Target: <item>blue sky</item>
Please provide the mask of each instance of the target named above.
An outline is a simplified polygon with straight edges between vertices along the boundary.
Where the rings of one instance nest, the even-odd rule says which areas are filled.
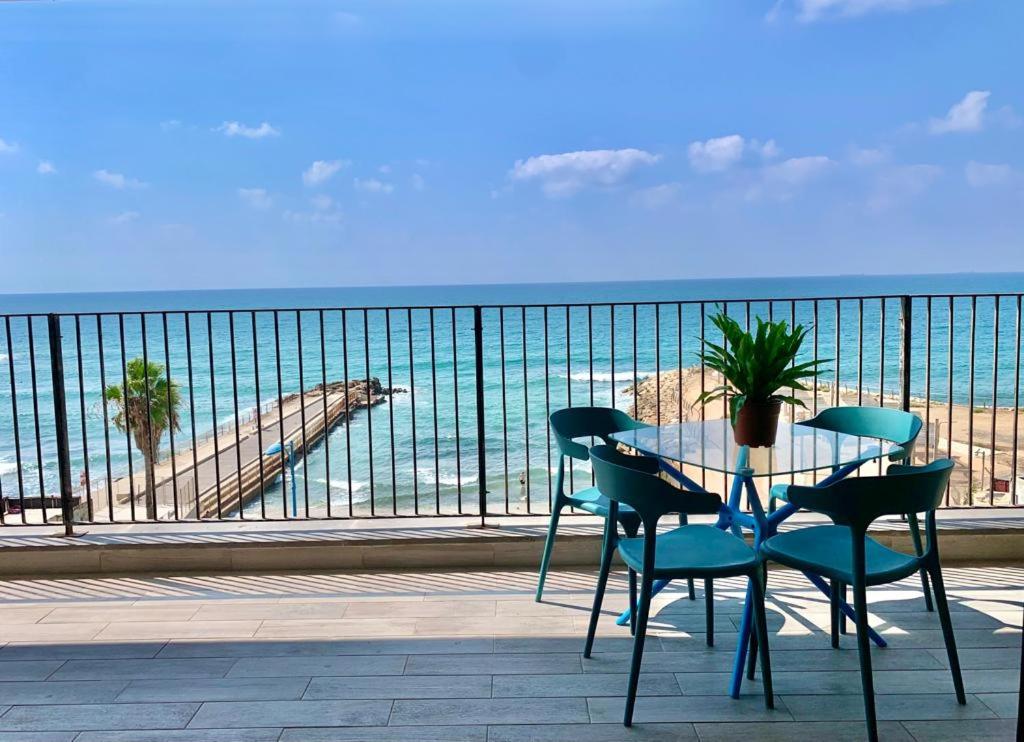
[[[77,2],[0,2],[0,292],[500,282],[874,273],[1024,270],[1024,3],[989,0],[784,0],[658,1],[470,0]]]

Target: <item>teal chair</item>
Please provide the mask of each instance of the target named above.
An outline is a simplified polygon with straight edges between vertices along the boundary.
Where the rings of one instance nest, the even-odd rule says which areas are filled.
[[[580,438],[597,438],[607,444],[614,445],[608,436],[612,433],[638,429],[646,426],[619,410],[602,407],[572,407],[556,411],[550,415],[549,421],[559,449],[559,458],[552,507],[547,536],[541,561],[536,597],[536,601],[541,601],[561,512],[565,507],[573,507],[606,518],[609,512],[609,502],[595,486],[568,494],[565,491],[566,469],[565,459],[584,461],[589,460],[588,447],[574,440]],[[640,526],[640,516],[627,506],[618,508],[618,519],[628,536],[635,536]],[[689,598],[694,599],[694,585],[689,581]]]
[[[657,534],[658,520],[668,513],[717,515],[724,509],[721,497],[711,493],[680,490],[659,477],[659,463],[652,458],[626,455],[606,444],[590,448],[590,458],[599,488],[609,501],[609,516],[606,521],[603,554],[583,656],[590,657],[615,548],[631,572],[631,628],[634,640],[623,725],[631,726],[655,579],[707,579],[746,576],[752,585],[753,612],[760,653],[765,703],[770,710],[774,707],[760,560],[754,550],[742,539],[712,525],[683,525],[666,533]],[[618,508],[627,506],[640,517],[643,536],[618,539]],[[639,603],[635,591],[634,574],[640,575]]]
[[[814,417],[800,423],[805,426],[829,431],[880,439],[899,445],[902,450],[898,455],[892,455],[891,460],[909,463],[912,458],[917,438],[922,428],[922,422],[918,416],[895,408],[849,406],[830,408],[822,411]],[[834,584],[831,590],[832,613],[834,617],[831,633],[833,647],[839,647],[839,633],[845,633],[846,617],[837,607],[840,595],[845,601],[846,585]],[[908,514],[908,521],[916,554],[921,557],[923,548],[919,526],[916,514]],[[934,610],[926,570],[921,569],[921,579],[926,608],[930,612]],[[786,483],[772,487],[772,505],[778,499],[785,499]]]
[[[893,464],[888,467],[887,475],[844,479],[824,487],[789,486],[785,496],[793,505],[828,515],[835,524],[807,527],[770,537],[761,546],[761,555],[766,559],[803,571],[819,574],[836,582],[852,586],[865,710],[869,739],[878,740],[868,628],[867,587],[895,582],[925,569],[931,578],[957,700],[962,706],[966,701],[940,565],[934,511],[940,504],[954,464],[946,458],[920,467]],[[909,555],[891,550],[866,535],[869,525],[882,515],[901,515],[925,513],[926,546],[922,555]]]

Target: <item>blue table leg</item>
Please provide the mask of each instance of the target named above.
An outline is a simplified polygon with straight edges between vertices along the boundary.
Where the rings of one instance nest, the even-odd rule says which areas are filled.
[[[748,582],[743,612],[740,625],[733,670],[729,692],[730,696],[735,699],[739,698],[750,638],[752,618],[752,591]]]
[[[831,596],[831,591],[829,585],[819,576],[812,573],[803,572],[804,576],[822,592],[827,596]],[[839,609],[851,620],[856,622],[856,615],[853,608],[845,601],[841,599],[839,601]],[[868,632],[869,636],[876,645],[880,647],[887,647],[887,642],[873,629],[868,626]]]
[[[661,579],[654,581],[652,587],[652,597],[662,591],[670,582],[670,580]],[[616,620],[616,625],[623,626],[628,625],[630,620],[630,609],[628,608],[622,612]]]

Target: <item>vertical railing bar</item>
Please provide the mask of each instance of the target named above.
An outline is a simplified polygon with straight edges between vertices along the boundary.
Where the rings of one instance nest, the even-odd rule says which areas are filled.
[[[819,360],[819,302],[816,298],[813,303],[813,360]],[[812,393],[813,397],[812,404],[812,415],[817,415],[818,411],[818,402],[819,386],[818,377],[814,376],[812,383]]]
[[[841,319],[842,313],[841,300],[837,298],[835,301],[835,362],[835,388],[832,397],[832,402],[837,408],[840,404],[841,384]]]
[[[141,331],[146,409],[146,424],[145,433],[148,440],[148,446],[151,454],[156,454],[159,441],[154,441],[152,421],[152,406],[148,358],[147,314],[143,312],[139,314]],[[152,501],[152,520],[158,520],[157,505],[157,490],[155,466],[157,462],[150,460],[146,463],[149,470],[145,473],[148,480],[152,474],[152,481],[147,483],[147,519],[150,518],[150,512],[149,502]],[[149,493],[148,486],[151,482],[153,491]]]
[[[1014,412],[1012,431],[1012,452],[1011,479],[1013,491],[1012,498],[1012,504],[1019,505],[1017,474],[1018,470],[1019,440],[1018,436],[1020,412],[1021,351],[1022,337],[1022,298],[1019,294],[1016,298],[1016,332],[1015,355],[1014,390],[1013,402]]]
[[[234,418],[235,442],[237,503],[239,519],[244,519],[244,505],[242,497],[242,472],[241,455],[240,424],[238,400],[239,395],[238,386],[236,340],[234,311],[229,311],[228,316],[230,343],[230,349],[232,384],[232,406]],[[262,448],[260,452],[262,459]]]
[[[397,515],[397,479],[394,422],[394,393],[391,322],[390,320],[391,308],[384,309],[385,324],[387,373],[389,393],[388,407],[391,474],[392,506],[392,515]]]
[[[262,416],[262,408],[258,343],[257,316],[255,310],[250,314],[252,333],[254,378],[256,401],[257,440],[259,449],[258,456],[258,464],[260,484],[260,496],[261,518],[266,519],[266,486],[265,479],[263,433]]]
[[[505,510],[506,515],[510,512],[510,499],[508,453],[507,404],[506,375],[505,323],[504,314],[504,307],[499,307],[499,327],[501,382],[502,416],[503,440],[504,480]]]
[[[521,309],[522,339],[523,367],[523,378],[524,386],[523,390],[524,404],[524,428],[525,462],[526,510],[528,514],[532,512],[531,507],[530,449],[529,444],[529,417],[528,384],[527,349],[527,318],[525,304]],[[591,372],[591,395],[593,392],[593,376]]]
[[[616,338],[615,315],[616,306],[614,303],[609,305],[610,323],[610,382],[611,408],[616,409],[616,377],[615,336]]]
[[[299,388],[298,393],[299,397],[301,433],[304,503],[305,518],[310,518],[308,458],[309,450],[307,440],[307,432],[304,366],[304,354],[302,341],[303,329],[301,310],[296,310],[295,315],[297,340]],[[297,513],[292,514],[297,517]]]
[[[165,373],[166,379],[166,399],[169,421],[168,427],[170,451],[170,459],[172,475],[172,490],[174,521],[180,520],[180,513],[176,461],[176,452],[174,434],[175,424],[178,420],[178,416],[174,398],[175,394],[171,370],[169,346],[167,312],[162,312],[161,317],[164,346]],[[180,398],[176,401],[180,403]]]
[[[572,407],[572,389],[571,366],[571,346],[570,307],[567,303],[565,307],[565,318],[566,324],[565,328],[566,346],[566,377],[567,407]],[[574,467],[571,460],[569,462],[569,492],[575,491],[573,477]]]
[[[125,427],[126,449],[128,457],[129,485],[129,502],[130,518],[132,522],[136,522],[133,459],[131,445],[130,422],[129,415],[125,414]],[[118,315],[122,378],[122,393],[126,398],[128,389],[127,376],[127,360],[124,325],[124,314],[119,311]]]
[[[910,296],[905,295],[901,297],[901,354],[900,358],[901,378],[901,399],[900,408],[905,412],[910,412],[911,406],[912,358],[912,332],[913,314],[912,300]]]
[[[223,517],[222,486],[220,470],[220,457],[218,430],[219,426],[217,413],[215,379],[215,366],[214,345],[212,327],[212,312],[206,312],[207,326],[208,354],[210,377],[211,411],[213,426],[214,457],[216,485],[217,517],[220,521]]]
[[[105,355],[103,346],[102,319],[98,313],[96,317],[97,335],[97,346],[99,361],[101,393],[101,402],[104,430],[104,440],[108,517],[110,522],[115,522],[113,503],[112,470],[109,429],[108,405],[106,395]],[[17,446],[17,427],[16,430],[15,428]]]
[[[483,323],[482,310],[480,306],[474,306],[474,352],[475,386],[477,452],[478,474],[478,505],[480,521],[480,527],[486,527],[487,507],[486,452],[485,408],[484,385],[483,338]]]
[[[414,499],[414,513],[419,515],[418,480],[417,444],[416,419],[414,356],[412,311],[410,307],[407,311],[409,362],[411,411],[411,431]]]
[[[194,389],[193,361],[191,339],[191,314],[185,311],[184,316],[187,363],[187,373],[190,405],[189,410],[192,449],[193,476],[194,490],[196,501],[196,520],[202,520],[200,509],[200,499],[199,474],[197,445],[196,412]]]
[[[330,430],[327,396],[327,375],[324,309],[318,310],[319,338],[321,357],[322,392],[323,424],[323,431],[325,466],[325,483],[326,517],[332,518],[331,505],[330,446],[329,436]]]
[[[926,447],[924,461],[926,463],[932,460],[931,424],[930,411],[932,379],[931,375],[932,345],[931,339],[932,331],[932,297],[928,296],[926,300],[925,374],[925,443]],[[936,432],[936,444],[937,442],[937,430]]]
[[[589,402],[590,406],[594,407],[594,372],[593,349],[593,334],[592,311],[592,305],[587,304],[587,329],[588,339],[587,343],[588,361],[588,370]],[[595,475],[591,469],[591,487],[596,484]],[[595,441],[592,436],[590,439],[590,445],[594,445]]]
[[[74,511],[72,501],[73,496],[71,475],[69,434],[63,356],[63,348],[59,315],[49,314],[47,318],[52,391],[53,395],[55,430],[55,440],[58,465],[61,510],[65,536],[73,536]],[[46,493],[42,493],[44,503]]]
[[[370,513],[371,517],[376,515],[375,502],[375,486],[373,444],[371,381],[372,374],[371,369],[368,316],[368,310],[363,309],[364,360],[366,373],[365,386],[367,421],[368,458],[370,498]]]
[[[429,324],[429,335],[431,367],[433,425],[434,455],[435,512],[440,514],[440,476],[439,453],[439,436],[438,413],[436,358],[435,320],[435,311],[432,307],[428,310]]]
[[[633,410],[634,417],[639,415],[638,392],[638,312],[637,304],[633,302],[632,307],[632,384],[634,401]]]
[[[705,349],[706,327],[706,303],[701,301],[699,305],[700,309],[700,352],[703,353]],[[701,359],[700,368],[700,392],[702,398],[706,390],[706,364]],[[700,419],[703,424],[706,418],[706,409],[705,404],[701,401],[700,408]],[[706,469],[701,466],[701,486],[706,488]]]
[[[1000,300],[998,296],[993,298],[994,307],[993,330],[993,359],[992,382],[992,395],[991,402],[992,408],[990,446],[990,477],[989,506],[994,505],[996,457],[997,404],[998,390],[999,337],[1000,319]]]
[[[278,310],[274,310],[272,315],[274,331],[276,376],[277,399],[278,403],[277,409],[279,441],[279,448],[282,506],[282,513],[284,518],[288,518],[287,485],[288,453],[286,449],[286,444],[284,432],[284,417],[283,394],[280,341],[280,323]],[[296,513],[292,513],[293,518]]]
[[[42,456],[41,433],[39,418],[38,393],[33,321],[34,317],[30,316],[27,320],[30,358],[31,383],[33,407],[33,419],[35,435],[36,458],[39,488],[43,522],[48,522],[44,476],[44,464]]]
[[[954,352],[954,312],[955,304],[953,295],[948,297],[948,338],[949,338],[947,363],[948,375],[947,402],[947,458],[952,458],[952,440],[953,408],[954,400],[953,396],[954,384],[953,372]],[[948,508],[952,494],[952,477],[947,487],[945,504]]]
[[[655,334],[654,338],[655,348],[655,371],[656,424],[661,426],[661,377],[660,379],[661,365],[660,332],[660,316],[661,304],[655,304],[653,308],[654,310],[654,324]]]
[[[858,298],[858,352],[857,375],[857,392],[858,406],[863,406],[863,367],[864,333],[864,302],[863,298]]]
[[[731,418],[728,397],[723,395],[722,402],[723,418]],[[723,302],[722,306],[722,310],[725,315],[728,316],[729,310],[729,302]],[[723,338],[722,340],[723,346],[727,351],[729,348],[729,343],[723,332]],[[724,480],[726,492],[729,490],[729,478],[727,473]]]
[[[83,468],[85,479],[87,514],[89,522],[94,520],[91,486],[91,476],[89,458],[88,438],[86,420],[86,411],[82,343],[81,337],[80,316],[76,314],[74,318],[76,346],[76,358],[78,378],[78,384],[80,407],[80,423],[83,447]]]
[[[344,383],[345,421],[347,490],[348,508],[348,514],[350,518],[354,515],[353,495],[352,486],[353,486],[351,448],[351,417],[352,411],[350,401],[349,366],[349,358],[347,342],[347,309],[341,309],[342,336],[343,371]]]
[[[682,351],[683,347],[683,326],[682,303],[677,301],[677,333],[678,337],[677,352],[677,401],[678,407],[677,420],[678,424],[683,422],[683,355]]]
[[[457,349],[458,345],[457,334],[457,313],[455,307],[450,308],[451,323],[453,374],[454,419],[455,427],[456,461],[457,509],[458,514],[463,514],[463,489],[461,465],[461,441],[459,399],[459,370]]]
[[[879,354],[879,391],[878,395],[880,407],[885,407],[885,386],[884,382],[885,374],[885,357],[886,317],[886,301],[883,297],[880,302]],[[882,463],[880,459],[878,461],[878,469],[880,475],[882,471]]]
[[[796,300],[790,300],[790,331],[796,324]],[[790,471],[794,469],[795,455],[794,446],[790,446]],[[796,397],[796,392],[795,388],[791,387],[790,392],[791,396]],[[790,484],[795,482],[794,474],[790,474]],[[790,361],[790,367],[794,366],[796,362],[795,358]],[[796,413],[795,408],[791,414],[795,420]],[[728,476],[726,480],[728,490]]]
[[[972,295],[971,302],[969,353],[968,416],[968,506],[974,506],[973,489],[973,471],[974,455],[973,450],[975,379],[976,321],[976,313],[977,297]]]
[[[549,330],[548,307],[546,304],[543,308],[544,354],[544,366],[545,412],[546,455],[547,469],[548,508],[549,512],[553,509],[553,486],[551,474],[551,434],[549,421],[550,415],[550,377],[549,354]],[[613,395],[613,407],[614,405],[614,393]],[[613,377],[614,375],[614,364],[613,366]]]
[[[12,345],[10,316],[5,316],[5,329],[7,349],[7,354],[11,391],[13,428],[15,448],[15,458],[21,514],[21,520],[23,524],[27,523],[27,517],[24,499],[24,486],[21,450],[19,416],[17,410],[17,393],[13,349]],[[110,486],[110,478],[108,473],[108,491]],[[26,317],[26,326],[30,321]],[[109,451],[107,457],[109,469]]]

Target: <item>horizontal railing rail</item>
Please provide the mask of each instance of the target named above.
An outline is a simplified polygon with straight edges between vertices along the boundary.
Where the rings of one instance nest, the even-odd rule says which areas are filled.
[[[614,405],[651,424],[725,416],[724,403],[701,407],[695,398],[717,382],[699,360],[702,341],[718,339],[709,316],[720,307],[747,327],[759,317],[801,323],[811,329],[799,360],[825,359],[827,372],[799,395],[807,407],[791,412],[798,421],[828,406],[853,404],[897,407],[918,414],[925,421],[914,459],[950,456],[959,463],[945,500],[948,507],[1020,506],[1021,293],[984,293],[535,304],[179,310],[0,315],[0,522],[10,526],[89,523],[445,517],[545,514],[550,512],[558,455],[546,421],[551,411],[568,405]],[[577,490],[593,483],[586,465],[570,468],[567,485]],[[693,472],[710,489],[728,488],[729,477]]]

